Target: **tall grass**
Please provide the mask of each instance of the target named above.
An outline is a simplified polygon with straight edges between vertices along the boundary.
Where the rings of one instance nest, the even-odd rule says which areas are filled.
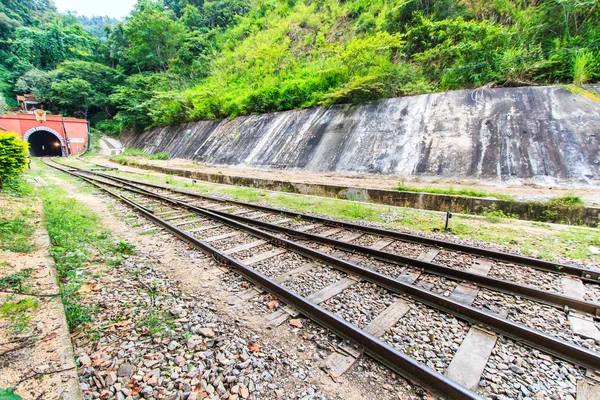
[[[580,86],[589,81],[591,77],[591,63],[593,60],[593,56],[591,52],[585,50],[579,49],[576,53],[573,60],[573,84]]]

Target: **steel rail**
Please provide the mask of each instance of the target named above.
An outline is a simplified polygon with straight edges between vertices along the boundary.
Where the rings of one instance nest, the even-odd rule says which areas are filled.
[[[406,378],[418,383],[434,392],[452,399],[482,399],[481,397],[438,372],[420,363],[408,356],[323,308],[309,301],[235,259],[156,216],[145,207],[121,195],[103,187],[98,183],[91,179],[51,165],[43,161],[47,165],[78,177],[108,193],[136,210],[148,219],[163,227],[181,239],[198,249],[214,257],[217,261],[234,269],[250,281],[261,287],[297,309],[310,319],[344,339],[349,340],[363,348],[365,352],[375,359]]]
[[[313,249],[228,218],[185,202],[167,198],[155,193],[149,192],[144,195],[162,200],[181,207],[190,209],[235,228],[249,232],[254,235],[277,245],[291,250],[314,260],[319,261],[387,289],[397,294],[410,296],[423,303],[473,323],[484,325],[492,330],[562,359],[584,367],[596,370],[600,369],[600,354],[557,338],[537,330],[511,321],[494,314],[488,313],[471,306],[461,303],[412,285],[404,283],[387,276]],[[125,190],[132,190],[124,187],[120,187]]]
[[[271,231],[279,232],[294,237],[331,246],[348,251],[368,256],[383,261],[396,264],[412,266],[428,273],[458,281],[466,282],[505,293],[524,297],[562,309],[568,308],[595,316],[600,316],[600,304],[589,302],[557,293],[511,282],[483,275],[472,273],[426,261],[391,253],[322,236],[292,229],[267,222],[255,220],[241,215],[235,215],[224,211],[212,210],[205,207],[195,206],[247,224],[261,227]]]
[[[472,273],[433,263],[346,242],[284,227],[266,222],[256,220],[242,216],[215,210],[201,206],[193,206],[251,225],[262,227],[270,231],[278,232],[361,254],[373,257],[379,260],[392,263],[411,266],[432,274],[445,277],[453,280],[467,282],[505,293],[525,297],[561,309],[567,308],[595,316],[600,316],[600,304],[593,303],[567,296],[561,294],[486,276]],[[154,193],[131,185],[138,190],[143,190],[150,194]]]
[[[301,218],[309,221],[361,231],[367,233],[394,238],[402,241],[440,247],[506,262],[513,263],[551,272],[575,276],[589,283],[600,284],[600,271],[567,264],[553,262],[500,251],[465,245],[444,240],[436,239],[369,226],[365,226],[349,222],[340,221],[327,218],[314,216],[292,211],[284,210],[268,206],[254,204],[236,200],[229,200],[213,196],[206,195],[161,185],[94,172],[81,169],[81,171],[107,177],[131,184],[139,184],[213,201],[229,203],[259,210],[278,213]]]

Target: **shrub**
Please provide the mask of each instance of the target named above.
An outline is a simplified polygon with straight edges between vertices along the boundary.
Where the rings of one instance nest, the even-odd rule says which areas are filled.
[[[103,120],[96,123],[96,128],[102,132],[110,136],[117,136],[123,131],[124,127],[123,122],[118,120],[113,119],[111,120]]]
[[[590,65],[593,60],[593,56],[590,52],[583,50],[577,51],[573,60],[573,83],[580,86],[585,83],[590,79],[591,75],[591,70]]]
[[[22,140],[17,133],[11,132],[0,132],[0,188],[2,188],[5,182],[9,179],[23,172],[28,162],[27,155],[28,147],[28,143]]]

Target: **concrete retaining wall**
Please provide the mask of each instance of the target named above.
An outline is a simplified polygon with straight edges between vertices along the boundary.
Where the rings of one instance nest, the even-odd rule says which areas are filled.
[[[173,157],[195,160],[203,163],[235,165],[265,168],[294,168],[312,171],[374,173],[402,176],[423,174],[445,176],[507,179],[511,177],[528,178],[539,176],[586,181],[600,178],[600,103],[587,97],[571,93],[560,87],[530,87],[456,91],[382,100],[360,105],[341,105],[239,117],[232,120],[203,121],[149,130],[141,134],[125,137],[125,146],[144,149],[148,153],[167,152]]]

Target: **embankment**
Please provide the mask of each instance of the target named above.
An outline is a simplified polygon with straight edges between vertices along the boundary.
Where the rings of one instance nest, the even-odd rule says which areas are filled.
[[[168,152],[170,156],[212,164],[240,165],[249,167],[298,169],[323,172],[370,173],[403,176],[419,174],[494,179],[549,177],[587,182],[600,178],[600,103],[588,97],[572,93],[561,87],[506,88],[456,91],[383,100],[360,105],[343,105],[239,117],[232,120],[203,121],[153,129],[123,138],[127,147],[141,148],[148,153]],[[599,85],[589,88],[598,91]]]

